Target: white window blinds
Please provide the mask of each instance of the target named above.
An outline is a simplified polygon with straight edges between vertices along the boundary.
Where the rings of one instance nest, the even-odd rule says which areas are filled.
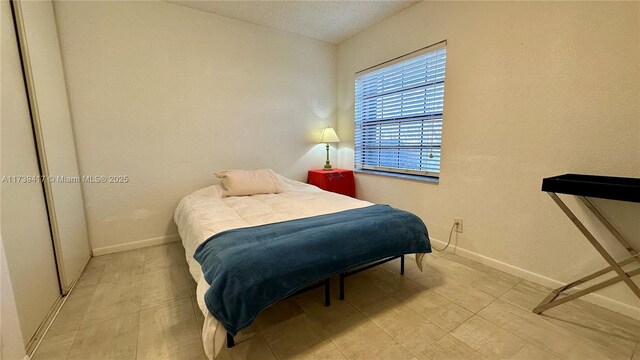
[[[442,47],[438,49],[426,49],[427,52],[408,58],[402,58],[386,66],[380,66],[357,76],[355,84],[355,166],[359,169],[363,169],[438,177],[440,170],[441,145],[446,56],[446,48]]]

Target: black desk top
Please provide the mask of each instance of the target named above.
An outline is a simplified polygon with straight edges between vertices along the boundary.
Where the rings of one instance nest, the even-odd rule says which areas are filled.
[[[598,198],[640,203],[640,178],[629,178],[591,175],[571,174],[556,176],[543,179],[542,186],[542,191]]]

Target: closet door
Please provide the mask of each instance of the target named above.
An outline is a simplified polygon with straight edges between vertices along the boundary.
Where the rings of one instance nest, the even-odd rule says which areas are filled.
[[[1,36],[0,83],[1,90],[0,117],[0,172],[3,179],[1,186],[1,228],[9,272],[12,282],[20,324],[25,344],[28,344],[61,295],[60,290],[42,183],[37,181],[29,183],[27,178],[12,178],[23,175],[38,177],[40,173],[29,109],[10,6],[8,1],[1,1]]]
[[[79,276],[90,257],[90,251],[73,131],[56,25],[52,1],[14,1],[14,5],[23,62],[27,79],[27,89],[30,99],[32,114],[42,173],[57,180],[45,183],[45,194],[52,226],[52,233],[55,246],[58,269],[63,293],[67,292],[73,283]]]

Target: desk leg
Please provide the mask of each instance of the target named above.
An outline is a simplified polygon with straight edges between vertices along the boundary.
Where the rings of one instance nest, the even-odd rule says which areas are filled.
[[[562,292],[586,281],[586,277],[582,279],[554,290],[533,310],[534,313],[539,314],[554,307],[596,291],[612,285],[623,280],[618,276],[597,284],[558,299],[556,299]],[[640,274],[640,268],[639,268],[629,272],[629,276],[635,276]],[[637,261],[638,259],[634,257],[631,262]]]
[[[633,247],[628,240],[627,241],[604,216],[586,197],[579,197],[582,201],[587,207],[605,226],[614,236],[627,250],[632,256],[638,255],[638,251],[635,249]],[[638,261],[640,262],[640,258]]]
[[[635,252],[632,257],[620,263],[616,262],[610,254],[606,250],[588,230],[583,223],[579,221],[575,215],[555,193],[548,193],[549,195],[565,214],[574,224],[607,262],[610,266],[597,272],[555,290],[532,311],[537,314],[566,302],[577,298],[611,285],[620,281],[624,281],[640,300],[640,290],[630,277],[640,274],[640,268],[628,273],[621,267],[632,262],[640,260],[637,253],[631,246],[631,251]],[[564,291],[605,274],[611,271],[615,271],[618,276],[559,299],[555,299]],[[594,212],[599,219],[613,228],[609,222],[589,203],[588,207]],[[625,245],[626,240],[621,237],[623,245]]]

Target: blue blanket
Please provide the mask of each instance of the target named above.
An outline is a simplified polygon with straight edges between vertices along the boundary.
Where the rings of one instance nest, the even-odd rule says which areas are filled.
[[[423,222],[416,215],[384,205],[375,205],[367,207],[283,222],[226,231],[214,235],[197,248],[194,257],[201,265],[206,281],[211,285],[205,296],[205,302],[210,313],[223,324],[226,330],[232,335],[249,326],[261,310],[305,287],[329,276],[366,263],[388,257],[411,253],[430,253],[431,248],[427,230]]]

